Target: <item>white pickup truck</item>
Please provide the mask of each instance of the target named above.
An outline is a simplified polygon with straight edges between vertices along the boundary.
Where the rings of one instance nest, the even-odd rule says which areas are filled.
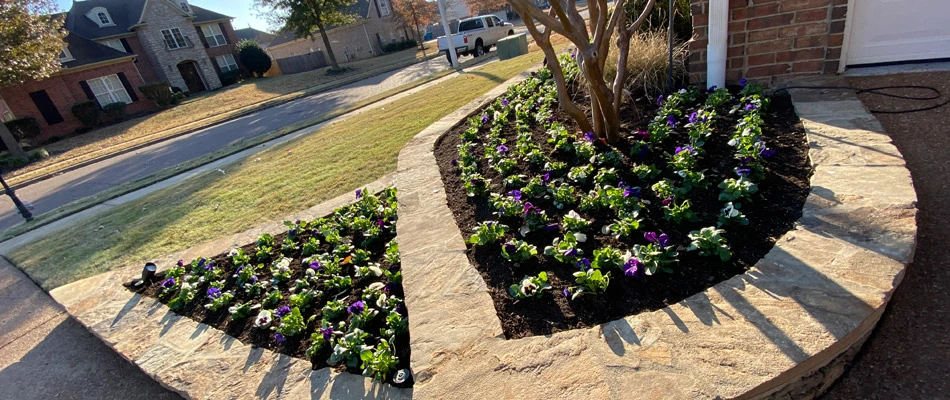
[[[500,40],[509,35],[514,35],[514,28],[510,23],[502,22],[496,15],[486,15],[460,20],[458,26],[458,33],[452,35],[454,47],[458,56],[471,54],[476,58],[486,53]],[[451,62],[448,44],[445,35],[437,39],[439,51],[444,51],[447,58]]]

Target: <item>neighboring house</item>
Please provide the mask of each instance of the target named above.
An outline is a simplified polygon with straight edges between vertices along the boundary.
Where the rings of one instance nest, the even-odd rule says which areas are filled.
[[[235,30],[238,41],[247,40],[252,40],[258,43],[262,49],[266,49],[276,37],[269,33],[261,31],[249,27],[247,28]]]
[[[943,0],[731,0],[729,4],[726,79],[732,83],[744,78],[777,83],[801,76],[838,73],[853,67],[884,63],[950,58],[950,25],[945,22],[950,9],[950,2]],[[693,82],[705,82],[706,73],[709,13],[709,0],[691,0],[691,11],[694,30],[693,41],[689,44],[691,78]]]
[[[0,115],[4,120],[32,116],[39,121],[43,138],[71,133],[81,125],[69,110],[79,101],[94,100],[101,106],[120,101],[128,103],[127,113],[143,111],[155,106],[141,96],[136,88],[147,83],[165,81],[182,91],[197,92],[222,87],[218,74],[241,69],[234,52],[237,38],[231,25],[231,18],[190,4],[185,0],[89,0],[74,2],[65,16],[66,46],[61,56],[63,70],[49,78],[0,89]]]
[[[333,52],[338,62],[342,63],[359,58],[366,58],[383,54],[382,48],[386,44],[407,39],[407,32],[399,27],[392,10],[390,0],[359,0],[348,9],[350,13],[357,15],[356,22],[345,26],[329,28],[327,32]],[[322,52],[325,47],[320,32],[314,32],[312,39],[307,37],[298,38],[293,32],[285,31],[277,35],[266,51],[276,60],[283,59],[315,52]]]

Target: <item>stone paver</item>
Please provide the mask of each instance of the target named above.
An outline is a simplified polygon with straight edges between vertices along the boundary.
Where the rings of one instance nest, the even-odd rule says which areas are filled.
[[[505,341],[484,281],[467,260],[464,241],[449,210],[432,149],[439,136],[505,89],[505,85],[420,133],[400,154],[397,182],[400,189],[398,230],[413,350],[414,394],[421,398],[564,398],[622,398],[636,392],[639,398],[810,397],[828,387],[873,328],[912,255],[915,242],[915,192],[900,154],[881,130],[868,130],[879,126],[855,98],[843,98],[836,102],[809,103],[799,99],[794,103],[810,137],[811,158],[816,170],[802,219],[755,268],[663,310],[631,316],[595,327]]]

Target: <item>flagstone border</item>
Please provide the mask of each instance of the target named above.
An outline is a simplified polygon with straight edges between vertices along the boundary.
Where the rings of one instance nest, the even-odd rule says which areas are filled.
[[[802,218],[753,269],[665,309],[627,317],[591,328],[506,341],[484,281],[466,257],[464,240],[448,207],[433,149],[439,138],[524,77],[527,73],[511,80],[421,132],[400,153],[396,179],[399,190],[399,220],[397,225],[410,326],[415,397],[422,398],[637,398],[676,399],[703,398],[810,398],[824,391],[842,372],[876,324],[913,255],[916,237],[916,193],[902,157],[878,122],[852,94],[827,101],[824,97],[793,91],[793,102],[807,132],[814,173]]]

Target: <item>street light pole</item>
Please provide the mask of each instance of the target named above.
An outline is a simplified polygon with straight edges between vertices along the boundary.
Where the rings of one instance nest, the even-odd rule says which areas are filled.
[[[459,68],[458,59],[455,49],[451,28],[448,24],[445,11],[444,0],[437,0],[437,4],[440,12],[441,21],[445,31],[445,36],[447,44],[447,50],[450,58],[450,62],[453,68],[457,69]]]
[[[3,180],[2,175],[0,175],[0,184],[2,184],[6,194],[12,199],[15,205],[20,213],[26,220],[28,222],[33,220],[33,216],[29,209],[20,201],[16,195],[14,190]]]

